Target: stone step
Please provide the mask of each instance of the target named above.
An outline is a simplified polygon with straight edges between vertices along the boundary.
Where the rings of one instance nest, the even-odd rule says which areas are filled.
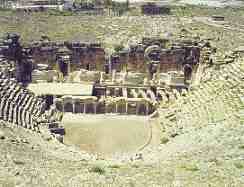
[[[58,134],[63,135],[61,136],[65,135],[65,129],[63,127],[60,127],[56,128],[51,128],[49,129],[51,133]]]

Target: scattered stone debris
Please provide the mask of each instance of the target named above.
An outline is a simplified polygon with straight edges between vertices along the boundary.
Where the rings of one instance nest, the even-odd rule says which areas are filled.
[[[212,18],[213,21],[224,21],[225,19],[225,17],[223,16],[217,15],[213,15]]]
[[[47,141],[53,140],[52,139],[52,138],[51,134],[45,133],[46,134],[42,134],[42,138]]]
[[[17,165],[24,165],[26,163],[20,160],[13,160],[13,162]]]

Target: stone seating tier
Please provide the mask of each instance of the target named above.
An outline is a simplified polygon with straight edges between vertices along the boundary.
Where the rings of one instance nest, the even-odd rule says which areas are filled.
[[[187,95],[183,94],[180,99],[177,99],[177,102],[171,110],[174,115],[169,119],[166,118],[167,114],[161,111],[162,125],[166,132],[172,133],[177,127],[180,132],[185,132],[193,128],[198,128],[205,126],[209,124],[214,124],[223,121],[229,121],[230,124],[235,124],[241,122],[237,117],[244,105],[241,98],[243,97],[244,89],[242,85],[242,79],[244,76],[244,70],[241,69],[241,59],[236,60],[231,64],[225,65],[225,67],[219,70],[214,72],[216,75],[211,81],[202,82],[201,86],[187,93]],[[228,79],[224,79],[226,75],[228,75]],[[187,124],[194,124],[193,127]],[[173,119],[173,121],[169,121]]]
[[[0,96],[1,94],[0,103],[0,118],[1,118],[6,121],[13,123],[19,126],[21,126],[35,130],[39,130],[38,125],[33,118],[37,118],[41,116],[43,112],[44,102],[42,99],[38,99],[30,92],[26,89],[18,85],[17,81],[13,81],[8,79],[0,79]]]

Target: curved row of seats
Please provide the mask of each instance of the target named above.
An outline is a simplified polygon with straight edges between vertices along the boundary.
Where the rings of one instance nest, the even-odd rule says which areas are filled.
[[[186,96],[178,98],[175,105],[170,112],[166,113],[161,112],[162,116],[161,117],[162,125],[170,131],[174,128],[178,128],[181,131],[186,131],[193,128],[197,128],[205,126],[211,124],[219,123],[220,122],[225,121],[231,124],[236,124],[240,123],[239,114],[244,105],[243,101],[244,95],[244,87],[243,83],[244,77],[244,68],[242,67],[242,63],[244,59],[240,58],[236,58],[233,63],[229,64],[221,65],[220,70],[214,70],[213,73],[212,79],[204,82],[202,82],[200,86],[189,91]]]
[[[4,78],[0,78],[0,118],[11,123],[13,123],[19,126],[23,126],[23,127],[39,131],[38,121],[38,117],[39,119],[44,112],[45,104],[45,103],[42,99],[35,97],[35,95],[28,90],[22,87],[14,80],[6,79]]]

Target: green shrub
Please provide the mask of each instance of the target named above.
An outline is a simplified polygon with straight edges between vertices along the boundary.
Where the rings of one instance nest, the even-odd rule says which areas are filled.
[[[99,166],[94,166],[90,169],[90,173],[91,172],[97,173],[101,175],[105,173],[105,169],[103,167]]]
[[[165,144],[170,141],[169,140],[167,137],[162,137],[160,140],[161,144]]]
[[[121,44],[117,44],[117,46],[116,44],[114,48],[115,52],[119,52],[123,50],[124,48],[125,47]]]
[[[240,162],[236,162],[235,161],[234,166],[239,169],[243,169],[244,167],[244,163]]]
[[[240,149],[244,149],[244,145],[240,145],[239,148]]]

